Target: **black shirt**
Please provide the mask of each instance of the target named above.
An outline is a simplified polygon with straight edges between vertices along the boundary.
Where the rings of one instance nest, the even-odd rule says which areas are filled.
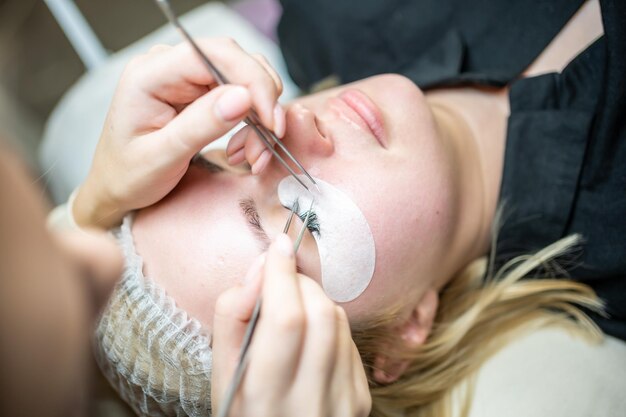
[[[279,28],[280,43],[291,75],[300,88],[307,89],[328,76],[338,77],[341,82],[349,82],[379,73],[391,72],[406,75],[422,88],[468,84],[500,86],[510,84],[510,113],[500,200],[505,209],[505,219],[498,238],[498,261],[539,249],[567,235],[578,233],[584,237],[583,251],[577,261],[567,266],[570,276],[591,286],[606,303],[610,318],[593,317],[606,333],[626,340],[626,2],[622,0],[600,0],[605,35],[580,54],[561,72],[523,79],[518,78],[570,19],[583,2],[563,0],[486,0],[470,2],[454,0],[370,0],[352,1],[320,0],[316,1],[282,0],[284,12]]]

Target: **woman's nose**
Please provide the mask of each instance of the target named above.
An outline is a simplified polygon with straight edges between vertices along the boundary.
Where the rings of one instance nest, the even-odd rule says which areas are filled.
[[[334,144],[324,133],[324,127],[313,112],[300,104],[293,104],[286,109],[286,132],[282,140],[283,144],[294,157],[305,167],[310,163],[319,162],[319,158],[328,158],[334,153]],[[258,136],[257,132],[250,126],[246,126],[234,135],[230,140],[226,150],[229,164],[236,165],[246,161],[250,164],[252,173],[258,174],[266,169],[273,158],[272,153]],[[289,165],[293,165],[289,157],[283,156]],[[279,151],[279,147],[275,145],[274,149]]]
[[[324,133],[323,125],[312,111],[297,102],[289,107],[286,112],[286,133],[283,141],[286,146],[306,168],[307,160],[323,158],[329,158],[334,152],[334,144]]]
[[[333,155],[335,148],[333,142],[323,134],[323,130],[319,130],[321,125],[312,111],[299,104],[292,104],[286,110],[286,133],[282,139],[283,143],[288,150],[307,171],[311,175],[315,177],[319,174],[319,170],[326,166],[325,161]],[[281,163],[273,157],[258,179],[260,186],[275,189],[277,183],[289,173]],[[289,158],[281,151],[280,152],[284,159],[296,174],[303,174]]]

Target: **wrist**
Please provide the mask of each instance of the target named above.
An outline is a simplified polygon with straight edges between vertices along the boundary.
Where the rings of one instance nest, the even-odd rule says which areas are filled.
[[[77,226],[81,228],[88,227],[93,227],[101,229],[108,229],[121,223],[121,221],[126,213],[112,198],[107,197],[105,192],[96,190],[91,184],[88,178],[76,191],[69,206],[70,214]]]

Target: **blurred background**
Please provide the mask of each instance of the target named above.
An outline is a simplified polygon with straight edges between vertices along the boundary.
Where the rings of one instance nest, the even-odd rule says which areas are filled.
[[[40,142],[44,124],[50,113],[65,91],[86,71],[85,67],[44,0],[0,0],[0,136],[15,142],[23,151],[28,162],[32,164],[36,159],[36,150]],[[75,4],[82,13],[106,50],[110,52],[116,52],[166,23],[163,16],[152,0],[74,0]],[[171,0],[172,4],[180,14],[212,0]]]

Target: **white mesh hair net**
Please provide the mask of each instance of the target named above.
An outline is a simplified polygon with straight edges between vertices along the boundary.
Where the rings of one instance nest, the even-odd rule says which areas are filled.
[[[109,382],[139,416],[211,416],[210,388],[212,355],[209,340],[200,323],[175,305],[174,301],[149,278],[143,277],[143,259],[136,253],[131,232],[132,216],[126,216],[121,227],[113,232],[124,252],[125,266],[122,278],[116,287],[97,325],[95,336],[96,360]]]

